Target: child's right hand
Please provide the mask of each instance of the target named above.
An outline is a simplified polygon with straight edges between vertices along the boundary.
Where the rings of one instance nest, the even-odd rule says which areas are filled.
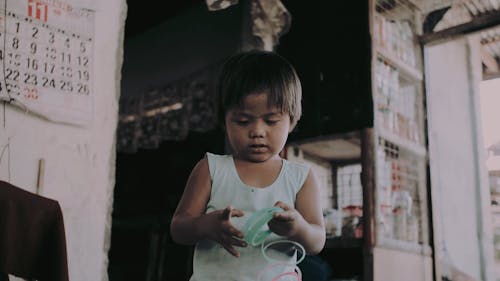
[[[244,215],[243,211],[228,206],[224,209],[211,212],[203,215],[197,223],[199,223],[199,227],[208,239],[215,241],[225,248],[229,253],[236,257],[239,257],[239,252],[232,246],[246,247],[247,243],[242,240],[244,236],[243,232],[233,226],[230,221],[230,217],[240,217]]]

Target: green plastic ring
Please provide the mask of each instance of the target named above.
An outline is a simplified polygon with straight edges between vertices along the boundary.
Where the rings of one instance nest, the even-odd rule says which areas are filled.
[[[265,226],[273,217],[273,213],[284,211],[282,208],[276,207],[272,207],[268,208],[265,208],[258,211],[252,214],[252,215],[245,224],[243,228],[244,235],[244,240],[249,244],[253,246],[258,246],[271,234],[271,230],[262,230],[263,226]]]

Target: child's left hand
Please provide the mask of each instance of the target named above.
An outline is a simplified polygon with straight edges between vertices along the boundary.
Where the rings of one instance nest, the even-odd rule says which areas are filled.
[[[298,231],[299,226],[299,222],[303,219],[300,213],[295,209],[280,201],[279,201],[273,206],[282,208],[285,211],[281,212],[277,212],[273,214],[273,219],[269,221],[268,225],[271,231],[281,236],[291,237],[295,235]]]

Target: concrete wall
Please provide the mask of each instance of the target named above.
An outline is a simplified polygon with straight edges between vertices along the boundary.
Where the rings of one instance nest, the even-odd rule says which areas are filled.
[[[44,182],[39,194],[59,201],[63,212],[66,233],[70,281],[107,280],[107,253],[109,247],[115,164],[115,135],[118,112],[119,85],[122,59],[123,30],[126,13],[125,0],[74,0],[64,2],[77,6],[95,10],[94,73],[94,113],[93,120],[88,127],[80,127],[50,122],[42,118],[35,116],[9,104],[0,103],[0,152],[5,148],[3,156],[0,160],[0,179],[11,183],[32,192],[36,192],[40,158],[45,160],[45,171],[42,175]]]
[[[455,268],[477,280],[492,280],[492,245],[491,218],[489,210],[489,195],[481,128],[479,120],[478,100],[479,96],[478,89],[481,76],[481,61],[479,55],[479,41],[477,37],[458,39],[425,48],[426,70],[427,110],[428,116],[430,173],[433,202],[434,224],[434,232],[438,245],[436,256],[443,256],[443,249],[446,248],[449,263]]]
[[[374,262],[374,281],[392,281],[409,280],[432,281],[432,258],[418,254],[382,248],[373,248]]]

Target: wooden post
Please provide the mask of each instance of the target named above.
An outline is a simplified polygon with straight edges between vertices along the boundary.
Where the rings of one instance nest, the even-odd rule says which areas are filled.
[[[375,245],[375,196],[374,192],[375,188],[375,167],[374,146],[375,148],[374,132],[374,128],[366,128],[361,131],[361,155],[362,171],[361,178],[363,189],[363,247],[364,265],[363,280],[373,280],[373,249]]]

